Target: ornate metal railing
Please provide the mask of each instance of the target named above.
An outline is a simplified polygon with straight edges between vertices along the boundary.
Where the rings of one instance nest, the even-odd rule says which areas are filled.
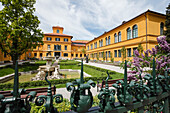
[[[153,64],[152,75],[147,74],[142,78],[140,73],[138,81],[127,81],[127,65],[125,60],[124,82],[122,79],[116,82],[110,90],[107,82],[109,78],[109,73],[107,72],[108,76],[106,82],[105,87],[101,89],[98,95],[98,99],[100,100],[99,107],[92,113],[121,113],[126,112],[131,110],[135,111],[139,113],[145,113],[143,112],[150,113],[169,113],[170,86],[169,81],[170,81],[170,77],[168,74],[170,71],[166,69],[164,75],[156,75],[155,64],[155,59],[153,59]],[[51,90],[51,83],[47,79],[48,74],[44,79],[48,82],[49,86],[47,93],[47,96],[43,95],[36,97],[36,92],[30,92],[24,100],[20,98],[20,95],[26,91],[23,89],[18,91],[18,69],[16,64],[15,72],[14,85],[13,97],[7,98],[0,94],[0,113],[25,113],[30,112],[31,107],[29,103],[35,101],[35,105],[40,106],[45,106],[45,112],[50,113],[54,113],[58,111],[53,107],[53,101],[55,98],[55,102],[58,103],[62,102],[63,98],[61,94],[52,95]],[[83,77],[83,60],[81,66],[81,72],[80,79],[77,79],[71,83],[67,83],[66,86],[67,90],[71,92],[70,102],[72,110],[79,113],[84,113],[88,111],[92,106],[93,102],[93,98],[92,94],[90,90],[91,86],[95,87],[96,84],[90,79],[86,84]],[[114,101],[118,100],[118,102]]]
[[[53,106],[53,100],[55,100],[55,103],[60,103],[64,100],[63,99],[62,95],[58,94],[54,95],[52,95],[51,86],[50,80],[49,82],[47,78],[48,74],[47,72],[45,78],[46,82],[48,82],[49,86],[47,92],[47,96],[43,95],[36,97],[37,93],[34,91],[30,92],[26,97],[27,98],[23,99],[21,98],[21,94],[23,94],[27,91],[24,89],[19,89],[18,91],[19,86],[18,85],[18,62],[16,62],[15,71],[14,81],[14,85],[13,92],[11,92],[13,95],[13,97],[6,98],[2,95],[0,93],[0,113],[30,113],[31,107],[30,102],[35,102],[35,105],[38,106],[43,106],[46,108],[40,112],[51,113],[58,113],[56,109]]]

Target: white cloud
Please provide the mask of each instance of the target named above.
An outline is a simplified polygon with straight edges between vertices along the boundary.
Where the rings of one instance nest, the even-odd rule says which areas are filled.
[[[64,27],[64,33],[67,34],[72,35],[74,40],[77,39],[90,40],[100,35],[105,31],[107,31],[121,24],[122,21],[127,21],[132,18],[142,13],[148,9],[149,9],[163,13],[164,13],[166,6],[168,6],[168,0],[114,0],[37,0],[37,2],[35,6],[36,10],[36,14],[41,22],[40,27],[45,33],[50,32],[52,32],[52,26],[54,26],[58,25]]]

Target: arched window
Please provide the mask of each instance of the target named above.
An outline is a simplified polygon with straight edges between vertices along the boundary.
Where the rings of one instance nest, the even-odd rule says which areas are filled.
[[[164,23],[162,21],[160,24],[160,35],[163,35]]]
[[[132,29],[133,29],[132,32],[132,37],[134,38],[138,37],[138,29],[137,25],[134,25]]]
[[[131,31],[130,27],[128,28],[127,29],[127,39],[131,39]]]
[[[115,32],[114,36],[115,42],[116,44],[118,42],[117,38],[117,34]]]
[[[101,41],[99,39],[99,47],[101,47]]]
[[[108,41],[106,36],[105,41],[107,46],[108,45]]]
[[[110,35],[108,38],[108,46],[110,43]]]
[[[101,41],[101,48],[103,45],[103,38]]]
[[[118,42],[121,42],[121,32],[119,32],[118,35]]]

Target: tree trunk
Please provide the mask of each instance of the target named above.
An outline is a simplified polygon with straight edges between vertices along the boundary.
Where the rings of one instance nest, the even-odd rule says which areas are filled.
[[[18,59],[18,55],[13,55],[12,58],[14,68],[16,63],[16,62]]]

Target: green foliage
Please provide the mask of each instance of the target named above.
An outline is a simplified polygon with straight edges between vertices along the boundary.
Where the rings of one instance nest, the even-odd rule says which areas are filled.
[[[166,12],[166,19],[165,24],[166,30],[164,31],[164,35],[166,35],[166,39],[169,44],[170,42],[170,3],[167,8],[165,9],[167,9]]]
[[[80,63],[78,61],[70,60],[62,60],[57,64],[62,65],[76,65]]]
[[[63,101],[64,102],[59,103],[59,104],[54,102],[54,107],[58,109],[56,110],[60,112],[65,112],[71,110],[71,105],[69,101],[69,100],[64,98]]]
[[[140,55],[143,53],[143,48],[141,44],[138,44],[138,48],[137,49]]]
[[[104,50],[102,53],[103,61],[105,61],[106,56]]]
[[[113,63],[114,62],[114,58],[111,58],[111,62]]]
[[[44,106],[36,106],[35,103],[31,103],[30,101],[31,109],[30,113],[41,113],[45,111],[46,110]]]
[[[2,4],[3,8],[0,12],[0,49],[8,55],[10,55],[13,61],[13,64],[15,64],[16,60],[23,54],[28,50],[33,48],[41,44],[43,44],[42,37],[43,39],[43,34],[39,28],[40,21],[39,21],[37,16],[34,15],[35,10],[34,5],[36,1],[34,0],[10,0],[0,0],[0,1]]]
[[[85,51],[84,46],[82,50],[81,50],[83,54],[86,54],[86,49]]]
[[[92,107],[99,106],[100,99],[99,101],[98,96],[99,95],[97,95],[93,97],[93,103]]]
[[[97,60],[99,60],[99,52],[97,52]]]
[[[24,88],[37,87],[42,86],[46,86],[49,84],[44,80],[40,80],[42,81],[35,81],[25,82],[19,83],[19,88]],[[76,79],[71,78],[73,79],[60,79],[48,80],[52,83],[51,84],[57,85],[66,84],[67,82],[71,82],[75,80]],[[13,88],[13,83],[0,83],[0,89],[3,89],[4,90]],[[95,81],[99,80],[103,80],[104,79],[105,80],[107,76],[102,76],[104,77],[85,77],[85,80],[86,82],[91,79],[91,80]],[[63,88],[63,85],[62,86]]]
[[[94,59],[94,53],[92,53],[92,59]]]
[[[57,107],[57,111],[60,112],[64,112],[72,110],[71,109],[71,105],[69,100],[64,98],[63,100],[64,101],[58,104],[59,103],[55,103],[55,100],[53,100],[53,104],[56,109]],[[31,109],[30,113],[42,113],[40,112],[45,111],[45,107],[43,106],[37,106],[33,103],[30,103],[31,107]],[[92,107],[99,106],[99,104],[100,100],[99,100],[97,95],[93,97],[93,103]]]
[[[126,48],[124,47],[123,46],[121,50],[122,58],[122,63],[126,58]]]

